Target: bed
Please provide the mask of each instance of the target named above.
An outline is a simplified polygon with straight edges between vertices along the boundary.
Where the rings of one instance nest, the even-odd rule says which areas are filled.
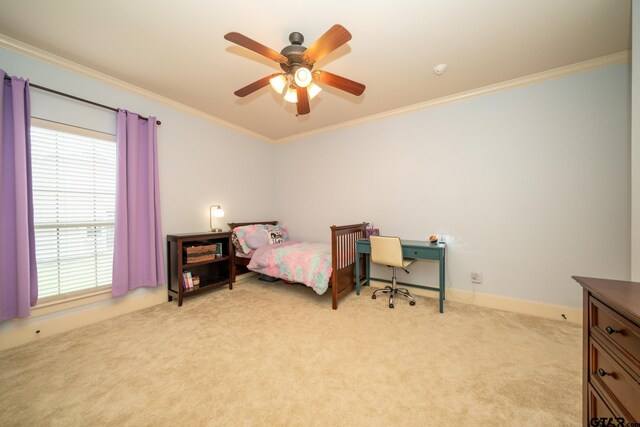
[[[331,226],[331,245],[288,240],[288,231],[276,221],[261,221],[257,222],[229,223],[237,250],[234,258],[238,275],[248,270],[285,280],[298,282],[312,288],[319,294],[323,294],[330,286],[332,298],[332,309],[337,309],[339,300],[355,288],[355,241],[365,237],[366,223],[338,226]],[[246,237],[249,241],[249,231],[260,230],[262,226],[266,230],[279,230],[284,240],[280,241],[276,232],[274,241],[270,241],[268,245],[264,245],[263,236],[256,232],[256,236],[260,235],[260,239],[254,238],[253,245],[240,241]],[[313,265],[314,270],[307,269],[307,265]],[[292,275],[296,275],[299,280],[292,280]],[[364,273],[364,267],[359,270]]]

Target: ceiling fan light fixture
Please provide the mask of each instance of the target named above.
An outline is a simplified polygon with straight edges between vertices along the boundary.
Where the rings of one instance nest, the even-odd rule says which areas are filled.
[[[282,94],[286,85],[287,81],[286,77],[281,74],[274,77],[269,80],[271,86],[278,94]]]
[[[315,64],[327,55],[351,40],[351,33],[339,24],[335,24],[308,47],[303,47],[304,38],[301,33],[295,32],[291,33],[289,37],[290,45],[285,47],[279,52],[268,47],[242,34],[235,32],[228,33],[223,37],[229,41],[278,63],[283,72],[278,74],[272,73],[235,91],[234,94],[239,97],[245,97],[269,85],[289,103],[297,104],[297,115],[305,115],[310,113],[309,101],[317,96],[322,89],[313,83],[317,82],[359,97],[366,88],[363,84],[323,70],[312,71]]]
[[[297,93],[296,89],[292,86],[289,86],[284,96],[284,100],[290,103],[297,103],[298,99],[297,97]]]
[[[309,99],[310,100],[311,100],[322,91],[321,87],[312,82],[311,82],[307,88]]]
[[[299,67],[295,72],[294,77],[295,84],[299,87],[305,87],[309,86],[312,82],[312,78],[311,71],[307,68],[303,67]]]

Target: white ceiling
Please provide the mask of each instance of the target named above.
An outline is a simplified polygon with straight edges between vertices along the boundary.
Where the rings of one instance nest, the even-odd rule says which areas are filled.
[[[12,38],[178,102],[273,140],[281,139],[431,100],[630,49],[630,0],[441,0],[347,1],[343,0],[301,1],[135,0],[88,1],[84,0],[1,0],[0,5],[0,33]],[[278,64],[223,39],[226,32],[239,32],[277,51],[289,44],[288,35],[295,30],[302,33],[307,47],[334,24],[341,24],[352,33],[352,40],[317,63],[313,69],[323,69],[365,84],[368,88],[360,98],[328,87],[312,101],[310,115],[296,117],[294,105],[286,104],[269,86],[243,98],[235,97],[234,91],[269,74],[280,71]],[[449,64],[445,74],[436,77],[432,67],[441,63]]]

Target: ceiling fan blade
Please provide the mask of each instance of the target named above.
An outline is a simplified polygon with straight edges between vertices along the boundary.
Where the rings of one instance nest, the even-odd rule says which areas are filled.
[[[308,95],[307,88],[297,87],[297,111],[298,115],[304,115],[310,113],[310,108]]]
[[[259,43],[254,40],[247,37],[239,33],[235,32],[230,32],[224,36],[225,39],[238,45],[253,51],[279,63],[288,63],[288,58],[278,52]]]
[[[270,79],[280,74],[276,73],[265,77],[254,82],[234,92],[235,95],[239,97],[244,97],[270,84]]]
[[[347,42],[352,38],[350,32],[340,25],[337,24],[333,26],[303,52],[303,61],[312,64],[321,59],[331,52],[338,48]]]
[[[313,72],[313,79],[317,81],[347,92],[357,96],[361,95],[365,91],[366,86],[362,84],[335,74],[320,70]]]

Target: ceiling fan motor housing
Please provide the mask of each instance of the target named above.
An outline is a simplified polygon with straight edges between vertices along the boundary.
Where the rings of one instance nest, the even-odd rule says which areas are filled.
[[[284,56],[288,58],[288,63],[285,64],[281,63],[280,66],[285,72],[289,72],[293,67],[304,66],[311,70],[312,67],[304,63],[302,56],[303,53],[307,48],[302,45],[304,38],[302,34],[298,32],[292,32],[289,37],[290,45],[284,48],[280,53]]]

